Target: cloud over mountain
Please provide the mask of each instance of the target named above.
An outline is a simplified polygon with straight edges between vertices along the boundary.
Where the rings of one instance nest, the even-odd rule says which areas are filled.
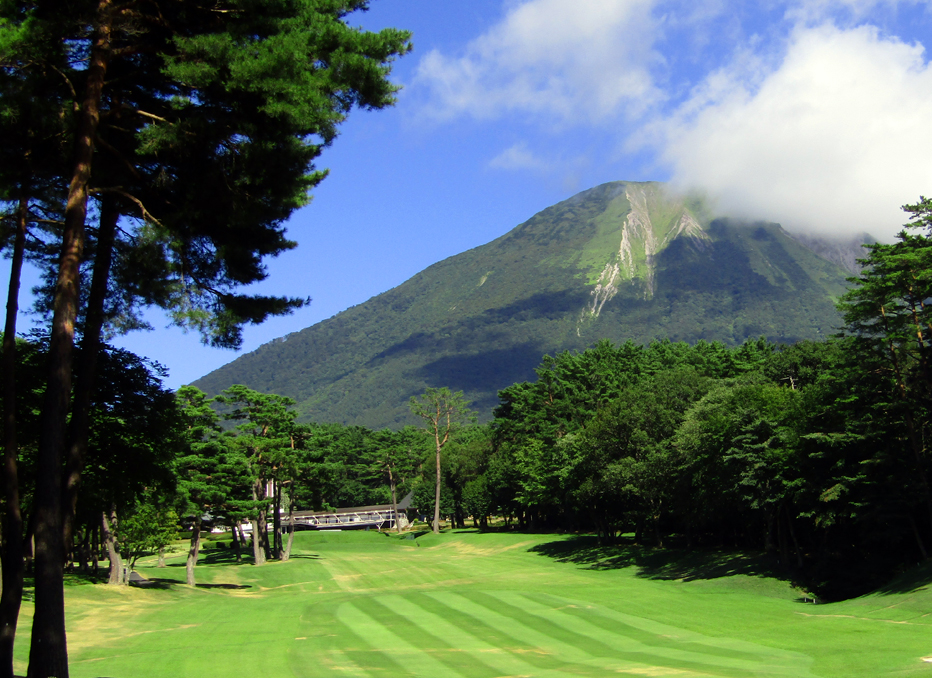
[[[838,234],[869,230],[879,236],[891,237],[905,220],[899,206],[932,189],[932,164],[928,150],[932,145],[932,72],[922,47],[879,36],[877,29],[866,26],[845,30],[829,25],[796,30],[782,63],[770,72],[735,66],[710,75],[676,114],[660,122],[662,158],[672,169],[675,182],[702,188],[718,198],[720,208],[730,214],[763,214],[797,230],[814,226]]]
[[[932,191],[932,125],[932,72],[923,44],[896,32],[908,10],[928,19],[932,9],[929,0],[812,0],[778,3],[760,9],[722,0],[687,3],[680,0],[593,0],[574,4],[559,0],[529,0],[507,4],[503,17],[456,54],[433,50],[421,58],[413,88],[421,94],[421,110],[440,122],[458,117],[503,122],[510,130],[521,130],[521,143],[506,140],[490,166],[499,170],[561,173],[560,164],[539,159],[579,156],[571,148],[587,130],[613,139],[613,146],[599,149],[608,173],[634,155],[643,156],[643,178],[669,179],[718,199],[723,211],[767,216],[795,229],[847,234],[865,231],[890,239],[905,221],[899,206]]]

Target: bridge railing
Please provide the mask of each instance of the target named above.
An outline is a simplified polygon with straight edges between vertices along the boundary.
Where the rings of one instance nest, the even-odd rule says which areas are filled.
[[[294,525],[304,525],[319,528],[346,526],[360,527],[369,526],[375,526],[380,528],[384,525],[394,527],[396,518],[393,510],[381,510],[379,511],[325,513],[294,517]]]
[[[394,528],[396,519],[394,511],[389,509],[354,512],[322,513],[306,515],[297,515],[292,518],[295,527],[303,526],[318,529],[345,527],[359,527]],[[399,512],[398,520],[403,529],[408,523],[405,512]],[[282,526],[287,526],[289,522],[288,515],[282,515]],[[244,532],[251,533],[251,524],[243,524]],[[269,523],[269,530],[273,525]]]

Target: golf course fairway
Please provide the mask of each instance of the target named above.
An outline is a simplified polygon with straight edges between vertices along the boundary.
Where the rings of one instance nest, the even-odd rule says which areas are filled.
[[[741,570],[739,556],[709,565],[650,566],[622,551],[598,550],[593,542],[571,537],[462,531],[405,539],[373,532],[298,533],[292,560],[259,566],[232,564],[228,550],[205,551],[197,568],[198,588],[185,587],[182,555],[157,569],[153,559],[140,562],[136,569],[158,585],[147,588],[83,584],[75,580],[66,589],[69,653],[73,678],[288,677],[490,678],[629,675],[634,676],[821,677],[932,676],[932,620],[932,595],[922,583],[835,604],[807,604],[789,583]],[[25,675],[32,604],[25,603],[17,640],[17,671]]]

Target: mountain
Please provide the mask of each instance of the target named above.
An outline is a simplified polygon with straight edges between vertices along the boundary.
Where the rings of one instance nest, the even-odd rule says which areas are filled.
[[[700,199],[674,196],[661,183],[611,182],[586,191],[546,209],[494,241],[432,265],[399,286],[317,324],[269,343],[196,381],[195,385],[212,395],[235,383],[296,398],[300,419],[395,427],[411,421],[406,401],[431,385],[464,391],[485,421],[497,403],[497,390],[517,381],[532,379],[543,354],[586,347],[603,338],[647,342],[654,339],[722,341],[730,345],[763,335],[776,342],[824,338],[841,322],[832,302],[844,291],[849,272],[792,237],[777,224],[713,218]]]
[[[794,233],[792,237],[823,258],[838,265],[844,269],[852,276],[860,275],[861,267],[857,260],[866,258],[869,254],[862,246],[878,242],[869,234],[863,233],[853,238],[830,238]]]

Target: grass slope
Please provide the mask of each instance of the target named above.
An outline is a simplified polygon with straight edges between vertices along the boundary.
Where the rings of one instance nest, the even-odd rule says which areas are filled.
[[[257,567],[224,563],[225,552],[215,551],[201,559],[196,590],[181,585],[185,572],[180,558],[164,569],[141,567],[142,573],[161,580],[164,588],[115,588],[99,585],[73,585],[67,591],[71,675],[77,678],[108,676],[210,676],[259,675],[269,678],[318,676],[460,678],[591,676],[793,676],[915,676],[932,674],[932,667],[920,658],[932,654],[932,599],[924,577],[885,592],[846,602],[816,606],[800,602],[799,593],[786,583],[754,574],[744,559],[723,557],[700,562],[667,560],[664,553],[610,554],[570,538],[534,535],[459,533],[405,540],[376,533],[300,533],[293,561]],[[22,620],[17,651],[24,674],[29,619]]]

